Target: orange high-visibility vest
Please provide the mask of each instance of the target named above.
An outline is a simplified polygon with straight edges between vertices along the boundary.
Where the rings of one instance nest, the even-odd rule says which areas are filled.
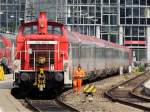
[[[83,78],[85,75],[85,71],[81,69],[81,70],[76,69],[74,72],[74,78],[75,78],[79,77],[77,78]]]

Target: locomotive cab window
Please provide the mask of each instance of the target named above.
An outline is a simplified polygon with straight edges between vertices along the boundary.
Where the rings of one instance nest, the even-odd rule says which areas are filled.
[[[24,27],[24,29],[23,34],[27,35],[28,34],[33,34],[37,33],[37,26],[35,25],[31,26],[28,26]]]
[[[60,26],[56,26],[48,25],[48,33],[51,34],[57,34],[62,35],[62,33],[63,35],[62,30]]]

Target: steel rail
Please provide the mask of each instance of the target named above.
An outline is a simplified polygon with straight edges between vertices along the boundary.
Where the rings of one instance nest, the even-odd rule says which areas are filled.
[[[143,84],[141,84],[139,85],[130,92],[132,96],[133,95],[135,97],[139,98],[143,100],[145,100],[149,102],[150,102],[150,97],[145,94],[143,90],[144,89]]]
[[[58,96],[56,99],[48,100],[34,100],[29,98],[25,98],[25,100],[32,109],[38,112],[53,111],[57,111],[61,112],[62,111],[67,112],[65,111],[69,112],[73,112],[72,111],[78,112],[78,110],[62,102],[60,98]]]
[[[132,107],[138,108],[144,110],[150,110],[150,101],[144,100],[146,99],[134,97],[131,93],[132,90],[142,83],[148,79],[149,76],[150,78],[149,74],[150,72],[146,72],[144,73],[143,73],[131,79],[120,84],[113,87],[107,91],[106,90],[105,95],[111,99],[113,101],[117,101],[121,103],[125,104],[129,106],[134,106]]]

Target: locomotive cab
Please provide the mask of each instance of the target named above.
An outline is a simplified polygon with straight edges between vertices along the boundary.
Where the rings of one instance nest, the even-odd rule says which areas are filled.
[[[47,20],[45,12],[41,12],[39,16],[39,17],[38,21],[32,21],[27,23],[23,23],[20,27],[16,42],[17,44],[17,54],[15,59],[16,59],[14,66],[15,78],[15,84],[21,86],[32,86],[37,88],[41,91],[48,89],[55,86],[71,86],[72,82],[71,77],[69,73],[68,52],[68,43],[65,34],[64,25],[60,23],[52,22]]]

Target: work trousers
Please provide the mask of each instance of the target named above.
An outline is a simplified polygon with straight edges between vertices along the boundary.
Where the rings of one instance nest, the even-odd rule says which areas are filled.
[[[82,86],[82,79],[80,78],[76,78],[75,80],[74,78],[73,85],[74,91],[79,94]]]

